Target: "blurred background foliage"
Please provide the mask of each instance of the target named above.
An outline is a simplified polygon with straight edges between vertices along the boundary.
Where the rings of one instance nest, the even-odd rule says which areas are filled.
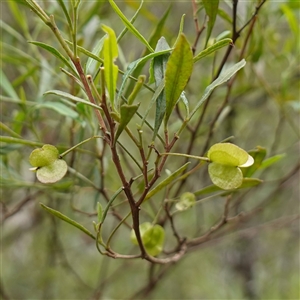
[[[78,88],[60,71],[61,61],[27,41],[39,41],[58,46],[50,30],[20,1],[1,1],[1,135],[18,139],[1,143],[1,200],[2,216],[1,241],[2,245],[1,292],[3,299],[138,299],[145,297],[152,299],[299,299],[300,266],[299,261],[299,97],[300,60],[299,24],[300,20],[299,1],[267,1],[260,11],[246,53],[247,65],[239,74],[227,106],[217,123],[212,142],[217,142],[234,135],[234,143],[249,151],[258,145],[267,148],[267,157],[284,153],[278,162],[256,175],[265,182],[256,188],[240,192],[235,203],[237,211],[247,211],[260,206],[261,210],[239,224],[238,228],[215,237],[187,255],[175,265],[151,267],[148,262],[140,260],[113,260],[99,255],[92,240],[74,228],[54,218],[40,208],[39,201],[59,210],[92,230],[92,221],[96,221],[95,203],[103,200],[95,190],[75,175],[70,174],[54,185],[43,185],[36,182],[27,158],[34,147],[47,143],[57,145],[61,151],[95,134],[98,129],[91,110],[83,105],[71,106],[55,96],[42,96],[50,88],[74,93]],[[150,37],[160,20],[167,16],[161,33],[171,45],[175,42],[182,14],[186,14],[184,32],[192,45],[195,35],[192,1],[146,1],[134,24],[145,37]],[[91,51],[103,35],[100,24],[110,25],[119,35],[124,26],[107,1],[82,1],[79,15],[78,44]],[[223,209],[223,197],[216,196],[202,202],[176,219],[178,230],[188,237],[204,231],[217,221]],[[196,65],[186,91],[191,105],[195,104],[210,81],[226,50],[222,49]],[[94,153],[101,148],[100,142],[92,142],[67,157],[68,164],[95,183],[99,181],[99,163]],[[212,118],[224,99],[226,91],[224,85],[215,91],[193,150],[193,155],[201,155]],[[140,57],[145,50],[142,44],[130,33],[126,33],[119,46],[120,55],[118,63],[124,71],[128,64]],[[231,1],[219,1],[221,10],[212,33],[212,39],[231,28]],[[54,0],[41,3],[46,11],[55,15],[58,26],[68,40],[67,25],[59,5]],[[237,23],[239,27],[246,23],[254,11],[258,1],[239,1]],[[185,191],[194,191],[210,184],[206,169],[186,182]],[[120,252],[126,253],[133,247],[129,242],[129,230],[123,229],[113,240]],[[109,157],[104,160],[108,171],[106,177],[109,192],[115,191],[120,185],[116,178],[113,164]],[[139,1],[117,1],[124,15],[130,18],[139,6]],[[149,273],[159,271],[163,274],[149,296],[146,289]],[[232,50],[228,64],[237,61],[245,32]],[[181,137],[175,152],[185,152],[190,135],[187,131]],[[205,43],[204,32],[196,52],[203,48]],[[142,101],[148,102],[152,96],[145,90]],[[197,12],[201,23],[204,19],[204,10]],[[173,116],[172,127],[177,128],[178,117]],[[180,167],[184,160],[177,159],[172,162]],[[108,228],[117,225],[112,217]],[[141,71],[148,76],[148,65]],[[191,121],[196,124],[201,112]],[[167,245],[172,249],[172,241],[167,241]],[[81,54],[84,64],[88,58]]]

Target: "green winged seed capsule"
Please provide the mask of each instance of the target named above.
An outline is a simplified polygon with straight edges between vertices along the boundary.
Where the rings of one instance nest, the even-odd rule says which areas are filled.
[[[219,187],[225,190],[230,190],[235,189],[241,186],[243,181],[243,175],[239,167],[228,166],[216,163],[211,163],[208,167],[208,171],[211,179],[214,184]]]
[[[230,166],[239,166],[244,167],[249,166],[253,164],[253,158],[244,150],[233,144],[229,143],[220,143],[213,145],[209,150],[207,155],[210,160],[211,161],[220,164]]]
[[[46,144],[41,148],[36,149],[31,152],[29,159],[30,164],[35,167],[41,167],[49,165],[59,158],[59,153],[58,149],[55,146]]]
[[[56,159],[52,164],[42,167],[38,169],[36,174],[39,181],[43,183],[54,183],[58,181],[64,177],[68,169],[67,164],[64,160],[60,159]]]

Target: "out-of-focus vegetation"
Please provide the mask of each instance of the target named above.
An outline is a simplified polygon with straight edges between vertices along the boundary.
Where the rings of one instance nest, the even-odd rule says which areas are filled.
[[[192,118],[171,151],[203,157],[211,145],[227,140],[238,145],[254,156],[266,155],[254,177],[264,181],[255,187],[241,189],[230,194],[215,187],[206,188],[212,184],[206,167],[200,167],[189,176],[167,186],[141,206],[141,222],[153,222],[164,226],[165,234],[164,250],[160,257],[167,257],[173,250],[186,242],[187,250],[180,260],[165,264],[156,264],[146,259],[110,258],[98,252],[94,240],[83,232],[50,214],[40,206],[40,202],[60,212],[79,223],[96,236],[93,221],[97,223],[97,201],[104,207],[122,185],[107,145],[101,138],[92,139],[64,157],[69,167],[67,175],[60,181],[50,184],[41,184],[30,170],[29,156],[33,150],[47,144],[55,145],[61,153],[87,139],[101,134],[93,109],[83,103],[68,100],[53,93],[44,95],[49,90],[62,91],[87,101],[84,90],[74,77],[78,77],[71,60],[60,58],[53,48],[66,55],[54,34],[29,7],[25,0],[1,2],[1,72],[0,76],[1,134],[0,160],[2,225],[1,231],[2,259],[0,292],[3,299],[291,299],[300,299],[299,224],[299,144],[300,43],[299,36],[300,10],[298,1],[220,1],[215,23],[205,15],[210,13],[201,1],[145,1],[142,7],[135,1],[115,1],[129,21],[137,13],[132,22],[154,49],[158,39],[163,35],[169,45],[174,46],[181,24],[183,32],[195,55],[225,38],[231,38],[235,46],[227,45],[202,58],[195,64],[185,91],[191,111],[197,104],[205,89],[219,74],[222,68],[226,70],[244,58],[247,62],[244,68],[234,75],[230,81],[218,87]],[[118,58],[115,63],[124,72],[130,63],[148,54],[149,50],[130,30],[124,31],[125,26],[108,1],[81,1],[78,10],[77,35],[77,51],[85,70],[95,79],[96,88],[100,90],[99,61],[93,60],[86,50],[101,58],[101,39],[105,34],[101,24],[113,29],[118,37]],[[48,14],[55,16],[55,22],[71,49],[73,37],[69,34],[68,21],[62,7],[71,12],[76,1],[44,1],[39,3]],[[114,229],[130,210],[127,197],[120,195],[109,209],[103,232],[103,239],[107,240]],[[132,221],[129,217],[112,238],[111,246],[119,253],[133,255],[139,253],[138,247],[130,242]],[[118,140],[122,145],[118,149],[127,178],[137,176],[136,166],[128,153],[137,158],[140,154],[131,139],[123,132]],[[171,115],[168,125],[170,142],[181,125],[186,112],[185,101],[180,101]],[[192,159],[170,155],[162,172],[160,182],[187,162],[191,161],[190,171],[196,162]],[[135,101],[141,103],[137,112],[145,114],[154,92],[142,87]],[[194,193],[196,199],[191,208],[181,212],[175,204],[184,192]],[[143,134],[145,153],[151,144],[153,133],[148,127],[143,127]],[[135,78],[144,73],[148,86],[150,61],[131,74]],[[123,91],[124,97],[128,98],[136,81],[130,80]],[[128,126],[138,138],[136,123],[140,124],[140,119],[135,116]],[[143,181],[134,183],[135,197],[144,191]],[[147,116],[147,121],[153,125],[155,121],[155,104]],[[156,167],[153,155],[149,160],[149,167]],[[160,143],[153,151],[165,152]],[[50,45],[53,49],[44,49],[39,43]],[[122,79],[121,74],[116,85],[120,90]],[[246,178],[251,172],[250,167],[243,172]],[[161,128],[159,135],[164,139],[164,132]],[[150,87],[155,90],[157,86],[151,82]]]

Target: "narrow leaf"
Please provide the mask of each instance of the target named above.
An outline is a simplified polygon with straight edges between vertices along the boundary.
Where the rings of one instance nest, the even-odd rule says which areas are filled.
[[[165,78],[166,111],[164,123],[166,128],[167,123],[174,108],[190,77],[192,72],[193,66],[193,56],[192,51],[188,42],[185,36],[181,34],[169,59],[167,63]]]
[[[73,67],[68,60],[68,59],[63,56],[58,50],[51,46],[47,44],[40,42],[34,41],[30,41],[27,43],[33,44],[42,48],[49,52],[59,59],[68,67],[76,74],[76,72]]]
[[[217,192],[224,190],[215,185],[210,185],[206,187],[199,190],[195,192],[194,193],[195,196],[200,196]],[[257,178],[243,178],[243,180],[241,186],[240,185],[239,189],[247,188],[250,188],[258,185],[262,183],[263,181]],[[235,188],[234,190],[236,190]]]
[[[203,5],[205,9],[206,13],[209,18],[208,23],[207,29],[206,46],[207,44],[209,39],[216,20],[216,17],[218,13],[219,0],[202,0]]]
[[[68,223],[82,231],[92,238],[95,239],[96,239],[94,235],[87,229],[83,226],[70,218],[66,216],[60,212],[49,207],[41,203],[40,202],[41,207],[47,211],[51,214]]]
[[[170,52],[172,50],[170,49],[152,53],[135,61],[130,63],[127,68],[126,72],[124,73],[122,81],[121,86],[118,93],[118,98],[117,98],[118,100],[121,96],[125,87],[127,80],[138,66],[141,65],[142,65],[149,60],[157,56],[162,55],[163,55]]]
[[[46,95],[53,94],[72,101],[82,103],[97,109],[100,110],[102,110],[101,107],[90,102],[82,99],[78,97],[72,95],[68,93],[57,90],[50,90],[44,93],[44,95]]]
[[[103,47],[106,36],[105,36],[99,40],[96,44],[92,52],[87,51],[87,52],[84,53],[89,56],[89,57],[86,64],[86,71],[87,75],[90,71],[92,71],[97,62],[102,62],[102,59],[99,58],[101,52]],[[78,46],[78,50],[82,52],[84,51],[81,49]],[[94,56],[92,56],[88,54],[92,54]]]
[[[117,42],[115,34],[115,32],[110,28],[108,26],[102,25],[102,29],[108,34],[104,41],[103,49],[104,63],[104,71],[105,81],[108,91],[112,107],[114,108],[114,104],[116,87],[117,82],[118,70],[118,66],[114,64],[114,60],[118,57],[118,49]]]
[[[69,118],[75,119],[79,117],[78,113],[62,103],[58,102],[45,102],[41,104],[40,104],[35,107],[36,109],[41,108],[48,108],[53,110],[64,116],[71,117]]]
[[[194,63],[207,56],[224,47],[232,43],[232,40],[228,38],[226,38],[217,42],[211,46],[207,48],[199,53],[194,57]]]
[[[3,72],[1,68],[0,71],[0,85],[2,89],[6,92],[8,96],[15,99],[19,99],[19,96],[18,96],[10,82],[6,76]]]
[[[215,88],[229,80],[233,75],[246,65],[246,61],[244,59],[239,62],[226,70],[220,74],[220,76],[214,81],[205,89],[204,94],[197,104],[193,111],[191,113],[188,119],[190,120],[203,103],[205,102]]]
[[[148,48],[150,52],[154,52],[154,51],[147,41],[140,33],[130,22],[121,11],[118,6],[117,6],[113,0],[109,0],[109,2],[114,10],[121,19],[127,28]]]
[[[250,156],[251,155],[253,157],[254,161],[253,165],[242,169],[243,175],[245,177],[251,177],[257,170],[261,165],[266,155],[266,149],[262,147],[258,146],[253,150],[248,152]]]
[[[121,106],[120,111],[120,115],[121,115],[120,119],[120,123],[117,131],[116,134],[114,142],[115,143],[122,132],[128,124],[138,109],[139,105],[131,105],[125,104]]]
[[[164,79],[165,75],[167,62],[169,58],[169,53],[153,58],[153,75],[155,80],[156,86],[156,87],[159,86]],[[164,92],[161,92],[156,101],[156,108],[155,119],[154,130],[152,140],[154,141],[163,120],[165,114],[166,106],[166,97]],[[155,51],[157,52],[161,50],[165,50],[170,48],[164,37],[162,37],[158,42]]]
[[[187,167],[190,163],[189,162],[185,164],[178,169],[165,179],[161,182],[154,188],[149,192],[145,198],[145,202],[146,201],[152,197],[161,190],[167,186],[177,178],[181,173],[185,171]]]
[[[285,154],[280,154],[270,157],[262,162],[262,163],[259,169],[263,169],[267,168],[276,163],[282,159],[287,155]]]

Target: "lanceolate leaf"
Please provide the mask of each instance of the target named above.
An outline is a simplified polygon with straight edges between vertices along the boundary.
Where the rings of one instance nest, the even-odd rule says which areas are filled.
[[[35,108],[48,108],[53,110],[64,116],[67,116],[74,119],[78,118],[78,113],[70,108],[64,104],[60,102],[44,102],[42,103],[37,105]]]
[[[206,46],[209,39],[213,28],[215,23],[216,17],[218,13],[219,0],[202,0],[203,5],[205,9],[206,13],[209,18],[208,23],[207,29]]]
[[[104,61],[104,72],[105,80],[108,91],[111,104],[114,109],[114,102],[116,87],[118,73],[118,69],[117,65],[114,64],[114,60],[117,58],[118,54],[118,49],[116,37],[114,31],[110,28],[108,26],[102,25],[102,29],[108,34],[104,41],[103,49]]]
[[[162,55],[170,52],[172,50],[170,49],[166,49],[168,50],[163,50],[158,52],[150,53],[150,54],[135,61],[130,63],[125,73],[124,72],[122,83],[118,93],[118,99],[120,98],[122,94],[126,84],[127,80],[134,71],[139,65],[142,65],[150,59],[154,58],[154,57]]]
[[[226,38],[217,42],[211,46],[202,51],[194,57],[194,62],[196,62],[205,57],[211,54],[225,46],[226,46],[231,43],[232,43],[232,40],[228,38]]]
[[[215,185],[210,185],[195,192],[194,193],[195,196],[200,196],[217,192],[224,190]],[[243,178],[243,180],[241,186],[239,186],[239,189],[248,188],[256,186],[262,183],[263,181],[259,179],[255,178]]]
[[[185,36],[182,33],[179,37],[174,49],[167,63],[165,78],[166,111],[165,118],[164,122],[166,127],[171,114],[175,106],[191,75],[193,67],[193,56],[192,51],[188,42]]]
[[[145,198],[145,202],[146,201],[152,197],[161,190],[167,186],[177,178],[181,173],[185,171],[187,167],[190,163],[188,162],[174,172],[164,180],[161,182],[154,188],[149,192]]]
[[[93,66],[98,62],[98,64],[100,59],[97,57],[99,57],[103,47],[104,41],[106,37],[105,35],[104,37],[99,40],[96,44],[91,54],[95,55],[97,59],[94,58],[88,55],[88,53],[86,53],[89,57],[87,62],[86,65],[86,72],[88,73],[93,70]],[[81,49],[78,50],[81,51]],[[101,61],[102,63],[102,58]]]
[[[68,60],[68,59],[63,56],[58,50],[51,46],[44,43],[39,42],[35,41],[29,41],[29,43],[33,44],[42,48],[46,50],[62,61],[66,66],[70,68],[70,70],[72,70],[74,74],[77,74],[73,67]]]
[[[66,216],[60,212],[49,207],[41,203],[40,202],[41,207],[53,215],[68,223],[84,232],[85,233],[89,236],[94,239],[96,239],[94,235],[87,229],[83,226],[70,218]]]
[[[139,105],[131,105],[125,104],[121,106],[120,111],[120,115],[121,115],[120,119],[120,123],[118,129],[116,133],[115,139],[115,143],[122,132],[128,124],[136,112],[137,112]]]
[[[196,112],[200,107],[207,99],[215,88],[229,80],[235,73],[245,66],[246,62],[244,59],[239,62],[226,70],[220,74],[220,76],[214,81],[205,89],[204,94],[194,109],[191,113],[189,117],[190,120]]]
[[[166,65],[170,55],[168,53],[163,55],[155,57],[153,60],[153,72],[156,85],[156,87],[160,85],[160,84],[163,80],[165,76],[166,69]],[[164,91],[162,92],[161,92],[156,101],[155,126],[154,124],[154,128],[153,137],[152,139],[154,140],[157,134],[164,117],[166,108],[166,99]],[[160,50],[166,50],[170,48],[164,37],[162,37],[158,42],[155,50],[156,52]]]
[[[113,0],[109,0],[109,2],[114,10],[118,15],[121,19],[125,25],[140,41],[145,44],[145,45],[149,50],[150,52],[154,52],[154,51],[147,41],[140,33],[130,22],[115,3]]]
[[[44,95],[53,94],[69,100],[76,102],[82,103],[86,105],[90,106],[99,110],[102,110],[99,106],[94,104],[90,102],[80,98],[72,95],[68,93],[57,90],[50,90],[46,92],[45,91]]]

